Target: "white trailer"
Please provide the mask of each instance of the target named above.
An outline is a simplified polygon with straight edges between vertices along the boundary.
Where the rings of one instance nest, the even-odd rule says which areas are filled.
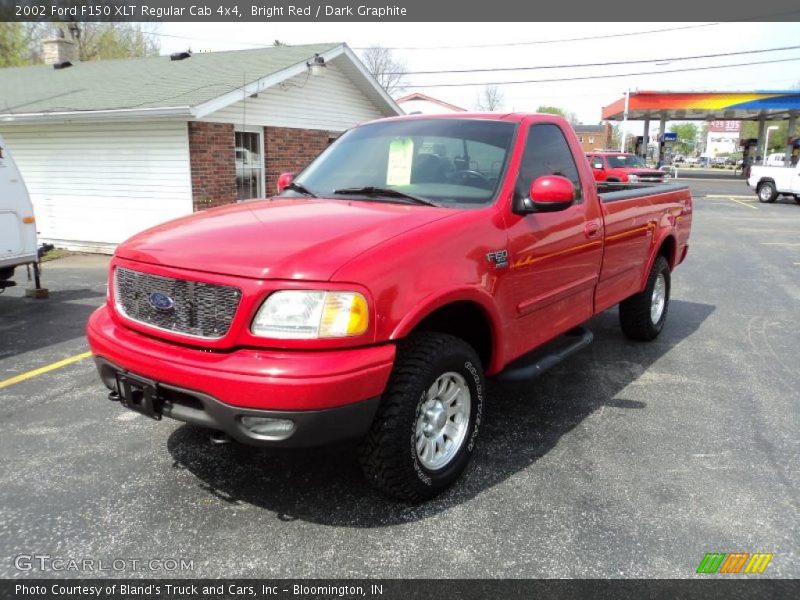
[[[17,266],[26,265],[33,265],[36,281],[36,288],[39,289],[38,265],[39,261],[36,226],[33,208],[26,186],[4,140],[0,136],[0,291],[15,284],[11,279]]]

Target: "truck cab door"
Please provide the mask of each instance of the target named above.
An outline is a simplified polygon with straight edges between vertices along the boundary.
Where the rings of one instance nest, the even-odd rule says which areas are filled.
[[[593,315],[593,296],[600,269],[602,250],[603,228],[593,180],[588,175],[588,169],[579,170],[575,160],[586,160],[576,141],[571,145],[561,127],[554,123],[533,123],[528,130],[514,193],[528,195],[532,181],[544,175],[560,175],[570,180],[575,186],[575,200],[571,206],[558,212],[536,212],[524,215],[515,214],[509,206],[507,216],[509,255],[510,302],[504,309],[512,316],[511,353],[518,356],[587,320]]]

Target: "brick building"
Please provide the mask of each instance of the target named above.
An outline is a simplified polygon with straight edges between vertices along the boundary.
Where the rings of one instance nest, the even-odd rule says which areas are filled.
[[[592,125],[578,124],[573,126],[575,132],[582,146],[583,150],[587,152],[608,149],[612,148],[612,141],[613,129],[610,123],[605,122],[598,125]]]
[[[33,199],[41,239],[66,248],[104,252],[143,228],[202,209],[273,194],[279,173],[301,170],[341,132],[361,122],[403,113],[345,44],[271,47],[264,49],[165,56],[81,63],[75,60],[70,39],[45,41],[49,65],[0,69],[0,131],[13,152]]]

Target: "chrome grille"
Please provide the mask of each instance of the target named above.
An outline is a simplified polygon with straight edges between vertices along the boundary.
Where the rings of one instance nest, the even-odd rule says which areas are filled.
[[[114,290],[117,309],[130,319],[161,329],[191,336],[210,339],[222,338],[229,329],[241,297],[241,291],[234,287],[159,276],[123,268],[116,267],[114,279]]]

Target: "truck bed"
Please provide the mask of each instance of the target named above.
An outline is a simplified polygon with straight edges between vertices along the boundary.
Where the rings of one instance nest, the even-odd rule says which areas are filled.
[[[688,185],[671,183],[630,183],[608,182],[597,182],[598,195],[602,203],[626,200],[683,190],[688,190]]]

